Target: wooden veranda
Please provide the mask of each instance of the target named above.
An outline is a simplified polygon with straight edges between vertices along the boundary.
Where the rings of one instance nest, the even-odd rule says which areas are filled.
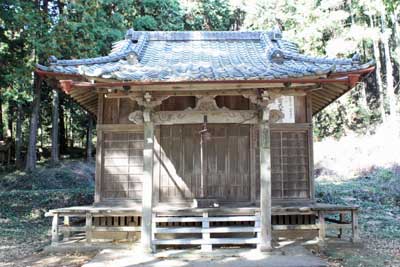
[[[228,245],[241,245],[246,244],[256,246],[260,244],[260,207],[240,207],[198,208],[172,207],[163,205],[153,208],[152,243],[155,251],[157,247],[168,245],[177,245],[184,246],[189,245],[200,246],[203,251],[210,251],[213,246]],[[101,233],[111,233],[120,232],[120,242],[134,242],[140,238],[141,226],[141,206],[133,207],[110,207],[79,206],[50,210],[45,216],[53,216],[52,237],[52,246],[69,246],[73,248],[79,247],[79,242],[69,242],[74,234],[81,233],[78,240],[86,246],[107,240]],[[358,223],[358,207],[352,206],[321,204],[304,206],[273,206],[271,219],[273,236],[277,242],[280,238],[290,238],[299,237],[299,232],[317,232],[318,242],[324,243],[327,229],[333,229],[337,234],[337,238],[349,237],[352,242],[359,242]],[[349,232],[345,236],[345,230]]]

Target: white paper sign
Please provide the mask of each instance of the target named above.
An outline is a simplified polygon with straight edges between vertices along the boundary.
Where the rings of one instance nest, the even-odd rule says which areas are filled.
[[[295,113],[294,100],[294,96],[281,96],[272,103],[269,106],[270,109],[276,109],[281,111],[284,115],[284,117],[276,122],[277,123],[295,123]]]

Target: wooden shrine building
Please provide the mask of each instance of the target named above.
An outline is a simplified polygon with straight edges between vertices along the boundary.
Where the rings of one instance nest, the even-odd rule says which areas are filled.
[[[293,230],[316,230],[323,241],[325,233],[325,214],[338,212],[340,233],[346,225],[353,229],[352,238],[357,239],[357,208],[316,204],[314,198],[312,116],[355,86],[373,68],[370,63],[362,64],[357,55],[350,59],[341,59],[314,57],[301,54],[296,44],[282,39],[282,32],[146,32],[129,30],[124,40],[115,43],[109,55],[95,58],[64,60],[51,57],[48,66],[37,66],[36,74],[59,88],[97,118],[97,140],[95,198],[92,206],[64,208],[50,211],[48,215],[53,217],[53,244],[60,244],[60,234],[68,241],[74,232],[85,232],[87,244],[99,239],[116,239],[139,240],[147,251],[163,245],[199,245],[204,250],[211,250],[212,246],[254,244],[262,250],[270,250],[273,232]],[[84,217],[86,222],[83,226],[71,217]],[[346,220],[345,212],[351,213],[350,220]],[[64,217],[64,221],[59,224],[59,217]]]

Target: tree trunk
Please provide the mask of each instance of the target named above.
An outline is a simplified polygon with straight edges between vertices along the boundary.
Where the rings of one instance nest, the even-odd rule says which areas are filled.
[[[395,117],[396,113],[396,96],[394,90],[393,68],[390,55],[389,40],[389,33],[385,32],[382,39],[385,53],[386,78],[386,83],[387,97],[389,98],[390,110],[390,116],[391,118]]]
[[[380,103],[379,106],[381,114],[383,121],[387,120],[386,119],[386,115],[384,105],[385,100],[383,87],[381,73],[382,66],[381,68],[380,54],[379,43],[378,39],[374,39],[373,42],[374,57],[376,62],[376,67],[375,71],[376,79],[378,87]]]
[[[390,116],[391,118],[395,117],[396,113],[396,97],[394,92],[394,88],[393,69],[390,53],[389,40],[391,35],[390,31],[387,30],[386,22],[385,17],[386,19],[386,12],[385,7],[382,3],[381,8],[381,20],[382,38],[383,48],[384,46],[386,77],[386,87],[387,97],[389,98]]]
[[[380,101],[379,105],[380,113],[381,111],[382,120],[384,121],[386,120],[386,116],[384,106],[384,92],[382,83],[381,70],[382,69],[381,64],[380,57],[379,40],[379,36],[372,36],[374,57],[376,62],[376,66],[375,70],[376,78],[379,94]],[[372,15],[369,16],[371,25],[371,29],[374,29],[374,23]],[[376,35],[378,35],[379,31],[376,31]]]
[[[17,105],[17,109],[16,128],[15,147],[15,163],[17,168],[21,168],[22,166],[22,159],[21,155],[22,145],[22,112],[23,114],[22,106],[19,102]]]
[[[92,138],[93,120],[92,116],[90,114],[88,119],[87,134],[87,142],[86,147],[87,147],[86,151],[87,157],[87,161],[91,161],[92,159],[92,153],[93,149]]]
[[[399,16],[400,6],[398,8],[394,10],[392,16],[394,37],[395,41],[395,48],[400,49],[400,26],[398,20]],[[394,61],[396,61],[398,67],[397,68],[398,72],[397,74],[398,78],[398,82],[400,82],[400,58],[398,58]],[[398,54],[397,56],[399,56]],[[395,89],[396,91],[396,88]]]
[[[56,165],[59,161],[59,142],[58,144],[59,138],[59,94],[57,89],[53,89],[52,114],[52,138],[51,157],[51,161],[53,165]]]
[[[34,99],[32,103],[32,112],[30,120],[29,135],[29,141],[27,154],[26,159],[26,164],[25,171],[33,171],[36,167],[37,153],[36,151],[37,133],[39,122],[40,99],[41,97],[41,85],[42,79],[36,75],[34,82]]]
[[[60,149],[59,153],[62,154],[60,155],[65,154],[65,145],[66,143],[65,132],[64,113],[64,108],[63,104],[64,102],[65,104],[63,95],[59,95],[60,104],[59,105],[59,144],[60,142],[59,151]]]
[[[70,148],[73,148],[74,146],[74,140],[72,122],[72,112],[71,114],[72,109],[70,107],[69,120],[69,126],[70,138],[69,142],[70,140]]]
[[[4,136],[3,131],[4,131],[3,124],[3,114],[2,109],[3,99],[2,99],[3,97],[1,91],[0,94],[0,140],[4,140]]]
[[[13,138],[13,130],[14,112],[14,107],[15,107],[13,102],[11,101],[9,101],[8,109],[7,124],[7,137]]]

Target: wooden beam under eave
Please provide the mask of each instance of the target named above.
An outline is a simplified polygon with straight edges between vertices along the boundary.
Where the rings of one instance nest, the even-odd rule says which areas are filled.
[[[350,88],[354,88],[356,85],[360,80],[361,75],[359,74],[349,74],[348,76],[349,82],[349,86]]]
[[[88,109],[93,110],[95,115],[97,111],[97,103],[99,102],[95,101],[97,102],[92,103],[94,104],[88,105]]]
[[[189,96],[208,95],[231,96],[256,95],[260,94],[256,87],[249,89],[242,89],[220,90],[203,90],[199,91],[195,90],[191,91],[187,90],[165,91],[152,91],[151,94],[153,97],[174,96]],[[277,88],[265,89],[267,91],[275,94],[279,94],[287,96],[303,96],[307,95],[308,91],[317,89],[315,85],[297,89],[281,89]],[[115,92],[105,93],[105,98],[129,98],[142,97],[145,91],[124,91],[118,90]]]
[[[325,107],[326,106],[330,104],[329,101],[325,101],[321,99],[316,97],[317,96],[312,96],[312,99],[313,103],[317,103]]]
[[[95,95],[96,91],[92,90],[83,89],[85,90],[83,90],[79,88],[74,88],[74,86],[69,94],[70,95],[74,97],[86,94],[93,93],[94,93]]]
[[[67,94],[69,94],[69,93],[72,89],[73,81],[71,80],[60,80],[60,86],[63,91]]]
[[[93,98],[85,100],[86,101],[78,102],[83,106],[88,106],[97,102],[97,97],[93,97]]]
[[[317,92],[325,95],[329,97],[335,98],[339,95],[341,94],[333,91],[331,91],[326,88],[321,88],[323,89]]]
[[[89,99],[96,98],[97,98],[97,94],[96,94],[92,92],[90,92],[90,93],[78,96],[79,97],[72,97],[78,101],[83,102]]]
[[[226,89],[262,88],[288,88],[288,84],[290,84],[289,88],[295,88],[327,83],[339,83],[348,84],[348,79],[336,78],[337,79],[317,78],[295,78],[297,79],[288,78],[286,79],[258,80],[247,80],[243,81],[237,80],[226,80],[204,81],[194,81],[190,82],[186,81],[164,82],[133,82],[135,81],[127,82],[101,82],[97,83],[81,82],[75,82],[74,86],[78,87],[87,88],[87,87],[91,88],[95,87],[100,88],[117,88],[121,89],[125,87],[129,87],[133,90],[145,91],[162,90],[183,90],[187,89],[192,90],[207,90],[211,89],[215,90]]]
[[[350,89],[346,89],[342,91],[341,92],[338,85],[330,84],[332,85],[325,85],[327,89],[333,89],[340,92],[341,93],[338,93],[337,97],[333,99],[328,103],[321,108],[319,109],[315,112],[313,112],[314,115],[321,111],[323,109],[330,104],[335,101],[349,91],[350,91],[351,87]]]
[[[343,93],[343,91],[347,91],[349,90],[348,86],[346,86],[339,84],[327,84],[323,85],[323,87],[327,88],[331,88],[329,89],[335,91],[339,93]]]
[[[316,96],[312,96],[313,103],[316,102],[322,105],[327,105],[327,102],[329,101],[324,101],[324,100],[319,98]]]
[[[187,90],[194,91],[221,90],[227,90],[250,89],[270,89],[270,88],[274,89],[278,88],[279,89],[289,89],[282,84],[239,84],[235,85],[227,84],[218,84],[214,85],[206,84],[197,84],[193,85],[176,85],[144,86],[135,86],[137,87],[131,86],[130,92],[154,91],[173,92]],[[104,93],[108,93],[109,91],[114,89],[123,91],[125,89],[122,87],[116,87],[108,88],[104,87],[98,91]],[[306,88],[311,86],[315,86],[315,84],[306,84],[308,85],[301,84],[291,86],[291,89],[299,88],[298,89]]]
[[[319,112],[321,110],[322,110],[323,107],[317,106],[318,105],[313,105],[312,112],[313,116]]]
[[[323,100],[328,101],[330,102],[334,100],[336,98],[332,98],[322,94],[321,92],[316,92],[314,93],[313,94],[313,95]]]

